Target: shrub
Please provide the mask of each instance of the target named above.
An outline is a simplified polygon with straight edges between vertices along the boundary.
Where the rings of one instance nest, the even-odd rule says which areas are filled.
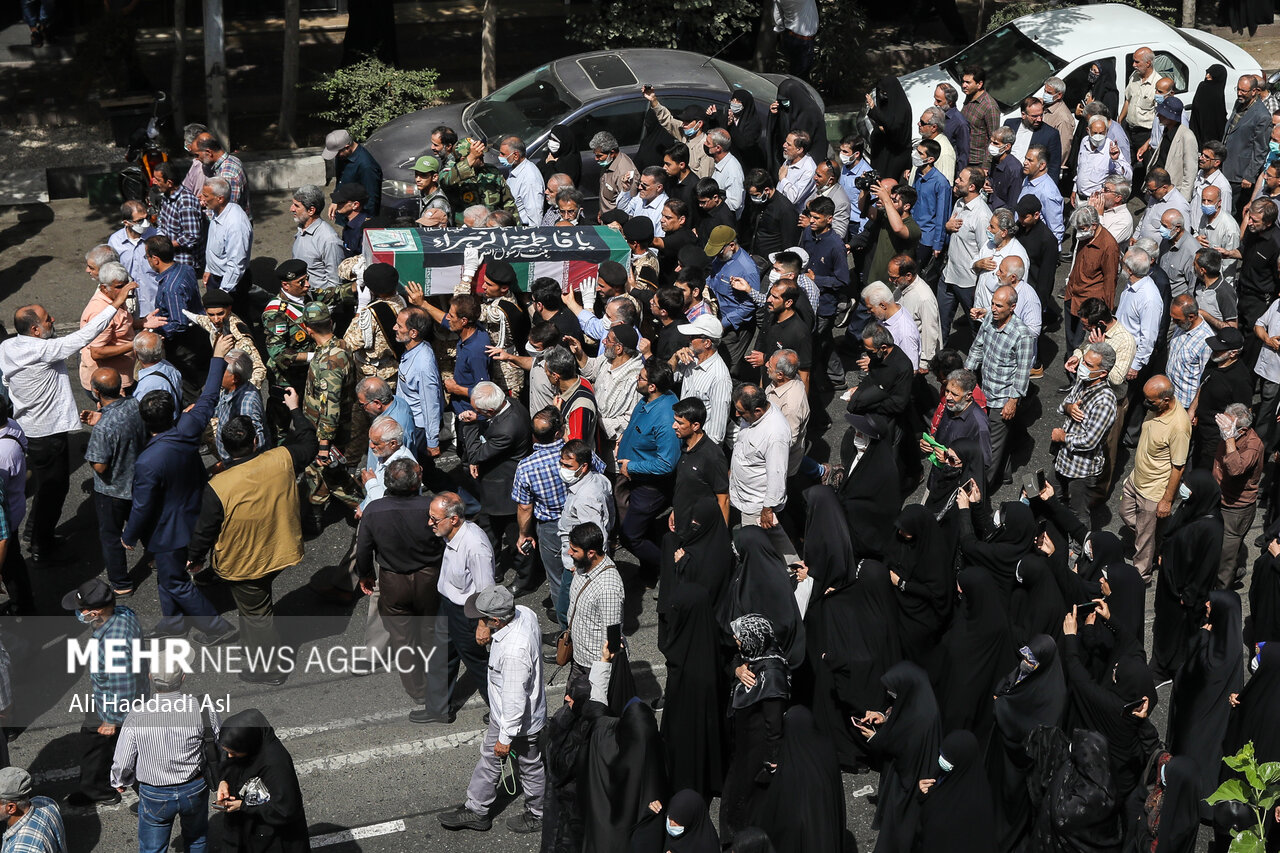
[[[454,90],[437,88],[438,72],[433,69],[407,70],[388,65],[371,56],[366,56],[355,64],[335,69],[313,84],[312,89],[326,98],[331,109],[313,114],[315,118],[327,121],[348,129],[357,141],[362,141],[376,129],[405,114],[444,103]]]

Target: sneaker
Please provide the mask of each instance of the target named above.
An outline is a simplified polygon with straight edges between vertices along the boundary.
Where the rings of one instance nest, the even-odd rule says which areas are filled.
[[[1074,387],[1074,382],[1068,382],[1058,387],[1057,390],[1060,393],[1066,393],[1071,391]]]
[[[438,819],[441,826],[447,829],[453,830],[470,829],[478,831],[488,831],[492,825],[492,819],[487,816],[478,815],[463,806],[440,815]]]
[[[192,641],[197,644],[203,646],[211,646],[220,644],[233,639],[238,635],[238,629],[231,625],[228,630],[220,634],[211,634],[199,630],[195,630],[192,635]]]
[[[1044,367],[1033,367],[1029,373],[1030,378],[1034,379],[1038,379],[1043,378],[1044,374]]]
[[[418,724],[425,724],[436,723],[451,724],[456,720],[456,715],[454,711],[450,710],[443,716],[429,711],[425,708],[418,708],[411,711],[408,716],[409,721]]]
[[[125,589],[117,589],[113,588],[114,595],[118,598],[128,598],[135,594],[135,588],[130,587]]]
[[[542,821],[540,817],[534,815],[526,808],[521,811],[521,813],[508,819],[506,822],[507,827],[512,831],[518,833],[527,833],[540,831],[542,826]]]
[[[250,684],[256,684],[272,686],[280,686],[287,682],[287,674],[276,672],[266,672],[256,673],[248,671],[242,671],[237,675],[240,681]]]

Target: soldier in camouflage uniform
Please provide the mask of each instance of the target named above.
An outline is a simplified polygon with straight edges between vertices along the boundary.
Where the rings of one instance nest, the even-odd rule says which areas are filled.
[[[440,173],[440,183],[452,197],[456,197],[459,203],[455,204],[453,212],[456,225],[463,225],[462,215],[467,207],[477,204],[484,204],[490,211],[506,210],[520,223],[515,201],[501,173],[495,168],[484,161],[485,144],[468,138],[459,141],[454,150],[456,159],[443,167]]]
[[[310,507],[303,520],[310,531],[320,532],[325,505],[331,496],[352,509],[360,502],[360,490],[353,478],[349,465],[363,463],[363,445],[353,450],[352,421],[356,408],[355,386],[358,372],[352,355],[343,341],[335,336],[330,308],[322,303],[311,303],[304,309],[303,322],[306,332],[317,345],[308,368],[303,399],[304,412],[315,426],[319,447],[317,457],[303,472],[301,486]]]
[[[315,344],[303,327],[303,314],[309,290],[309,281],[305,262],[293,258],[277,266],[276,273],[281,282],[281,289],[277,297],[268,303],[263,313],[262,320],[267,352],[267,362],[271,383],[275,385],[290,386],[300,391],[306,383],[308,356],[315,351]]]
[[[396,341],[394,331],[396,316],[407,306],[398,294],[399,278],[395,267],[386,263],[371,264],[363,273],[363,282],[371,300],[367,306],[360,310],[344,335],[344,340],[353,355],[361,377],[376,376],[385,380],[394,388],[403,346]]]

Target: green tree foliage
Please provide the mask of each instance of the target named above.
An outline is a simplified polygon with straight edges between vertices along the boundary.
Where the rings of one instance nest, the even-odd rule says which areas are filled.
[[[366,56],[353,65],[337,68],[324,76],[311,87],[326,98],[331,109],[316,113],[314,117],[347,128],[356,140],[362,141],[376,129],[405,114],[444,103],[452,93],[452,89],[441,89],[437,85],[439,74],[434,69],[406,70],[390,66],[371,56]]]
[[[731,40],[753,29],[759,18],[760,4],[754,0],[595,0],[588,11],[575,6],[567,20],[573,39],[593,48],[645,47],[683,49],[710,54]]]
[[[1228,853],[1265,853],[1265,821],[1267,814],[1275,808],[1280,799],[1280,762],[1257,762],[1253,742],[1248,742],[1236,755],[1223,757],[1223,762],[1238,775],[1221,783],[1220,787],[1206,800],[1211,806],[1221,802],[1231,802],[1243,804],[1254,814],[1255,826],[1234,833]]]

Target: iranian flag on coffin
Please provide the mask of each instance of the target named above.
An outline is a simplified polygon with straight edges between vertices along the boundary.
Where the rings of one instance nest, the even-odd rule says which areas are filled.
[[[385,262],[395,266],[402,282],[415,281],[421,283],[425,292],[434,295],[451,295],[461,279],[464,252],[469,248],[478,249],[483,260],[506,259],[515,269],[519,289],[527,291],[533,279],[545,277],[557,280],[563,290],[580,289],[582,282],[595,279],[600,262],[611,260],[626,265],[630,250],[621,234],[605,226],[576,227],[453,229],[398,228],[365,230],[365,256],[370,263]],[[483,281],[483,264],[475,278],[477,288]]]

